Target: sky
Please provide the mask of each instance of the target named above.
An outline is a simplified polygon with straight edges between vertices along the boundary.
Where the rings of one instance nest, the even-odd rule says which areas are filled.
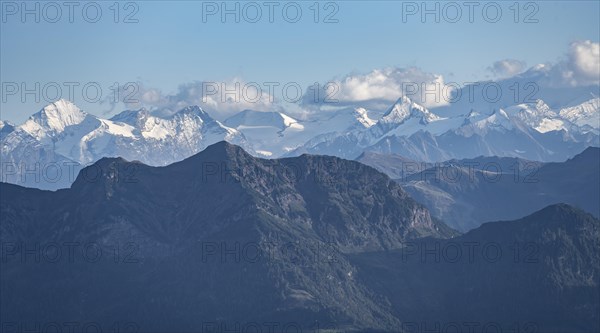
[[[298,107],[295,99],[282,91],[283,86],[301,87],[300,94],[307,94],[311,85],[318,82],[321,86],[331,81],[355,84],[353,98],[359,98],[370,87],[354,77],[385,82],[391,74],[399,80],[406,79],[442,80],[462,83],[500,78],[517,74],[536,64],[545,63],[556,64],[579,58],[579,50],[584,50],[582,66],[596,72],[598,42],[600,38],[600,1],[486,2],[336,1],[238,2],[182,1],[82,2],[70,7],[63,2],[2,1],[0,40],[0,77],[2,84],[0,119],[20,123],[56,97],[71,99],[86,111],[106,118],[128,108],[145,107],[149,108],[176,107],[196,101],[222,117],[245,108],[265,110],[283,106]],[[253,91],[270,92],[269,85],[274,87],[268,101],[243,98],[245,103],[220,107],[218,98],[197,100],[194,90],[223,86],[233,88],[236,81]],[[126,99],[131,92],[136,99]],[[209,90],[203,91],[203,99]]]

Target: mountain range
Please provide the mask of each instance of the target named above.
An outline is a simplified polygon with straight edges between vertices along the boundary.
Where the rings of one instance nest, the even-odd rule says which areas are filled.
[[[571,332],[598,332],[600,328],[599,249],[600,231],[598,219],[569,205],[555,204],[517,220],[486,223],[464,235],[448,240],[423,239],[408,243],[404,248],[387,252],[364,253],[353,255],[366,284],[380,294],[385,294],[392,304],[392,310],[400,319],[405,332],[445,331],[450,332],[541,332],[548,333]]]
[[[410,195],[429,209],[435,217],[439,218],[453,228],[464,232],[474,228],[487,221],[514,219],[534,212],[551,204],[566,203],[580,208],[600,218],[600,148],[590,147],[567,161],[546,163],[506,157],[480,157],[471,159],[451,160],[439,163],[421,163],[406,159],[400,156],[375,153],[364,153],[357,160],[365,164],[370,165],[396,179]]]
[[[213,143],[224,140],[240,146],[255,156],[273,158],[284,156],[296,156],[306,153],[354,159],[366,152],[399,155],[412,160],[427,163],[483,156],[514,157],[537,161],[563,161],[588,147],[600,145],[600,98],[595,97],[581,103],[558,109],[552,109],[541,100],[535,102],[495,108],[473,105],[467,110],[457,107],[440,115],[403,96],[384,113],[358,106],[323,112],[313,112],[302,120],[296,119],[282,112],[264,112],[245,110],[222,121],[216,120],[196,105],[187,107],[168,117],[159,117],[144,109],[121,112],[108,120],[86,113],[69,101],[60,100],[45,107],[19,126],[0,121],[0,139],[2,163],[2,181],[45,189],[68,188],[82,168],[104,157],[122,157],[129,160],[138,160],[148,165],[163,166],[191,156]]]
[[[234,129],[225,126],[211,117],[199,107],[187,107],[168,118],[161,118],[151,115],[147,110],[125,111],[109,119],[103,119],[85,112],[69,101],[60,100],[47,106],[32,116],[23,125],[11,127],[11,131],[6,130],[2,138],[3,181],[39,188],[54,189],[69,187],[80,169],[104,157],[121,157],[131,160],[139,160],[151,165],[165,165],[182,160],[200,151],[209,145],[224,140],[238,144],[248,149],[249,145],[242,134]]]
[[[3,292],[0,309],[4,323],[95,323],[103,329],[120,322],[135,326],[139,332],[183,332],[216,331],[279,325],[271,331],[281,331],[293,324],[303,330],[327,329],[350,331],[407,332],[415,325],[434,325],[450,321],[528,325],[532,320],[540,332],[582,332],[598,330],[600,255],[600,221],[588,213],[564,204],[553,205],[520,220],[487,223],[463,236],[433,217],[388,176],[364,164],[335,157],[303,155],[298,157],[268,160],[254,157],[239,147],[221,141],[184,160],[160,168],[118,158],[103,158],[81,170],[70,188],[51,192],[0,182],[0,237],[3,247],[0,281]],[[474,243],[481,245],[472,260],[448,261],[448,246],[455,250]],[[480,249],[487,244],[495,244],[505,251],[501,258]],[[445,261],[424,262],[419,249],[429,249],[424,259],[441,256]],[[512,252],[515,246],[523,246],[521,254]]]
[[[424,162],[440,162],[452,159],[471,158],[482,156],[516,157],[539,161],[560,161],[571,157],[574,151],[582,151],[589,146],[598,146],[600,129],[598,102],[598,97],[580,105],[559,111],[552,110],[542,101],[495,109],[491,113],[483,113],[472,108],[461,114],[442,117],[403,96],[372,126],[366,129],[337,133],[326,133],[311,139],[291,154],[305,153],[333,155],[351,159],[356,158],[365,151],[400,155],[406,158]]]
[[[441,222],[431,218],[427,210],[413,200],[389,177],[365,165],[332,157],[308,156],[278,160],[257,159],[236,146],[220,142],[189,158],[165,167],[152,167],[118,158],[104,158],[82,170],[71,188],[52,192],[0,183],[1,240],[3,244],[18,244],[22,249],[34,247],[46,248],[50,244],[94,244],[111,255],[93,263],[76,261],[44,262],[27,261],[6,253],[1,272],[3,288],[2,319],[9,322],[54,322],[68,318],[81,322],[132,321],[143,324],[142,332],[192,332],[204,322],[221,321],[230,323],[292,320],[307,327],[316,321],[356,327],[388,327],[398,322],[383,303],[355,278],[356,269],[345,254],[399,248],[405,240],[429,236],[440,238],[450,237],[457,234]],[[126,245],[135,244],[135,264],[114,264],[112,250]],[[47,307],[58,302],[61,306]]]

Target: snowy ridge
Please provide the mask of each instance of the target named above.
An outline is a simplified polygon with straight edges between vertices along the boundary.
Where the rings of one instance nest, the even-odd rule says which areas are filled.
[[[415,118],[424,124],[425,124],[442,119],[431,112],[424,107],[411,101],[409,97],[403,96],[395,103],[379,121],[381,124],[401,124],[411,118]]]
[[[86,113],[69,101],[60,100],[45,107],[18,126],[2,121],[0,125],[1,155],[3,162],[31,165],[43,165],[64,161],[73,162],[83,166],[94,162],[103,157],[122,157],[128,160],[138,160],[146,164],[160,166],[182,160],[197,153],[212,143],[224,140],[242,147],[249,152],[258,156],[271,158],[298,155],[303,153],[331,155],[353,159],[367,151],[398,154],[407,158],[427,162],[495,155],[542,161],[562,161],[587,147],[600,145],[600,99],[596,97],[577,105],[555,110],[542,100],[499,108],[486,112],[472,108],[458,114],[441,116],[406,97],[401,97],[391,106],[376,120],[371,117],[372,112],[359,106],[310,114],[302,121],[280,112],[265,112],[245,110],[221,122],[214,119],[198,106],[189,106],[166,118],[158,117],[145,109],[124,111],[107,120]],[[69,182],[50,184],[26,184],[31,186],[54,189],[69,186]],[[19,170],[8,179],[3,176],[2,181],[19,183],[21,174]]]
[[[161,166],[182,160],[199,152],[211,144],[224,140],[241,146],[249,152],[255,152],[242,133],[215,120],[197,106],[188,107],[167,118],[155,117],[145,110],[125,111],[109,119],[103,119],[83,112],[71,102],[60,100],[45,107],[22,124],[9,131],[1,130],[2,161],[11,163],[15,166],[25,165],[30,168],[38,164],[41,168],[62,163],[59,167],[71,168],[76,164],[75,171],[104,157],[122,157],[128,160],[137,160],[149,165]],[[53,189],[69,186],[74,179],[61,178],[57,181],[46,183],[33,176],[24,183],[30,186]],[[17,167],[17,173],[2,176],[2,181],[21,183],[23,170]],[[63,174],[74,169],[62,169]],[[68,162],[72,166],[64,166],[64,162]]]
[[[20,126],[21,129],[38,139],[44,139],[64,130],[68,126],[79,124],[86,118],[87,114],[69,101],[61,99],[45,107],[37,113],[31,116],[24,124]]]
[[[225,120],[224,124],[241,132],[252,144],[260,157],[276,157],[281,156],[297,149],[313,138],[325,134],[336,135],[357,130],[362,130],[374,125],[375,121],[369,118],[367,109],[361,108],[347,108],[340,110],[314,114],[306,120],[300,121],[281,112],[263,112],[251,110],[245,110]]]
[[[557,111],[552,110],[543,100],[494,109],[488,114],[472,109],[460,115],[442,117],[403,96],[372,126],[335,135],[333,134],[315,136],[288,156],[304,153],[336,155],[345,158],[355,158],[364,151],[399,154],[405,157],[428,162],[436,162],[451,158],[469,158],[479,156],[502,156],[517,157],[543,161],[559,161],[572,157],[573,149],[583,150],[587,147],[600,145],[598,133],[600,112],[598,98],[594,99],[577,106]]]
[[[557,113],[551,110],[549,106],[541,100],[539,100],[534,104],[521,104],[507,108],[505,111],[513,117],[516,117],[530,127],[541,133],[544,133],[552,131],[568,130],[568,127],[565,121],[561,119]]]
[[[588,101],[576,106],[567,108],[560,110],[560,116],[570,121],[576,125],[579,126],[597,130],[600,129],[600,98],[596,97]]]

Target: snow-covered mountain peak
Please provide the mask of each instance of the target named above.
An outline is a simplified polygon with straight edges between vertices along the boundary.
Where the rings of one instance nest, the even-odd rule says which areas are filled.
[[[410,98],[404,95],[397,100],[395,104],[412,104],[413,102]]]
[[[378,110],[367,110],[359,105],[307,114],[299,121],[282,112],[246,110],[232,116],[222,123],[197,106],[186,107],[167,117],[156,115],[146,109],[123,111],[108,120],[83,112],[72,103],[64,100],[56,101],[30,117],[23,125],[15,126],[0,121],[0,137],[3,160],[30,163],[49,163],[59,161],[74,161],[84,165],[106,156],[121,156],[129,160],[139,160],[150,165],[165,165],[189,157],[213,143],[225,140],[242,146],[246,150],[263,157],[293,156],[301,153],[322,154],[353,158],[366,150],[397,153],[422,161],[436,161],[480,155],[513,156],[517,150],[529,159],[556,160],[565,156],[576,147],[597,146],[600,129],[600,98],[587,94],[580,104],[558,104],[570,107],[552,110],[548,105],[557,104],[540,100],[506,107],[490,106],[484,108],[468,105],[451,113],[435,108],[435,114],[407,97],[399,98],[380,119]]]
[[[543,117],[547,116],[554,117],[557,115],[543,100],[539,99],[534,103],[524,103],[512,106],[505,109],[505,110],[509,115],[514,116],[512,115],[531,117]]]
[[[511,118],[517,119],[530,128],[532,128],[541,133],[544,133],[554,131],[567,130],[567,127],[564,121],[559,116],[556,112],[554,112],[543,100],[539,99],[534,103],[528,103],[512,106],[505,109]]]
[[[191,106],[188,106],[182,109],[171,116],[173,118],[178,116],[189,115],[197,116],[204,120],[212,119],[212,117],[205,111],[200,107],[195,105]]]
[[[14,126],[11,122],[7,121],[4,121],[0,120],[0,130],[4,129],[4,128],[9,126],[14,127]]]
[[[589,127],[596,130],[600,129],[600,98],[596,97],[579,105],[562,109],[559,113],[561,117],[567,119],[578,126],[585,127]]]
[[[409,98],[403,95],[383,116],[379,121],[381,124],[398,124],[402,123],[409,118],[419,118],[421,122],[424,124],[441,119],[438,116],[432,113],[424,107],[414,102]]]
[[[550,108],[543,100],[539,99],[538,99],[536,103],[536,109],[543,111],[549,111],[550,109]]]
[[[482,119],[482,118],[487,117],[483,114],[474,109],[471,109],[468,114],[467,113],[465,117],[464,115],[464,119],[462,122],[462,126],[464,126],[472,123]]]
[[[58,131],[62,131],[65,127],[81,123],[85,118],[87,114],[71,102],[64,99],[61,99],[46,106],[36,114],[32,115],[29,119],[44,128]]]
[[[487,133],[492,130],[498,130],[505,132],[513,129],[514,128],[511,120],[508,114],[502,109],[496,109],[491,115],[487,116],[482,119],[478,120],[470,120],[465,119],[465,123],[461,127],[456,130],[456,132],[466,136],[470,136],[474,134],[483,135]]]
[[[120,122],[132,125],[136,125],[146,119],[150,116],[150,112],[144,108],[137,110],[127,110],[120,113],[116,115],[109,119],[110,120],[116,122]]]
[[[357,108],[356,107],[353,111],[355,116],[359,123],[363,125],[366,129],[376,124],[376,121],[370,118],[366,109],[361,107]]]
[[[88,116],[88,114],[81,110],[73,103],[63,99],[61,99],[46,106],[41,110],[29,117],[27,121],[20,126],[22,130],[36,138],[41,139],[54,136],[57,133],[64,131],[66,127],[82,123]]]
[[[409,116],[412,111],[413,107],[420,107],[421,109],[425,109],[414,103],[413,103],[411,99],[405,96],[403,96],[397,100],[384,114],[380,121],[389,122],[394,122],[394,120],[398,120],[402,121],[404,119]]]

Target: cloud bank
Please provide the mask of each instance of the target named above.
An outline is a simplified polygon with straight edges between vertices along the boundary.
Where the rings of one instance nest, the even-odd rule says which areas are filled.
[[[225,82],[197,81],[181,84],[173,94],[167,94],[158,89],[147,86],[139,82],[133,95],[123,101],[127,108],[132,109],[145,108],[160,116],[168,116],[190,105],[198,105],[217,119],[224,119],[234,114],[247,109],[262,111],[277,110],[281,108],[276,102],[273,96],[269,94],[269,90],[256,83],[247,83],[240,79],[235,78]],[[128,95],[132,90],[125,91],[120,95]]]
[[[318,95],[308,89],[300,105],[309,109],[317,109],[328,105],[341,107],[358,104],[364,107],[377,109],[386,108],[400,97],[406,95],[415,101],[428,107],[434,107],[445,103],[444,98],[436,98],[433,94],[425,94],[429,90],[438,92],[445,87],[451,89],[444,82],[443,75],[426,72],[416,67],[400,68],[393,67],[381,69],[375,69],[365,74],[349,74],[340,78],[332,80],[322,85]]]
[[[293,97],[295,90],[283,91],[284,82],[279,83],[275,90],[258,83],[247,82],[239,78],[234,78],[225,82],[197,81],[181,84],[174,93],[167,94],[160,90],[139,83],[135,94],[124,102],[128,108],[133,109],[144,107],[162,116],[168,116],[189,105],[199,105],[214,117],[221,120],[246,109],[261,111],[286,111],[300,117],[314,112],[333,108],[354,107],[359,106],[374,110],[384,110],[399,98],[405,96],[426,107],[431,108],[452,104],[452,93],[464,88],[467,83],[445,82],[443,75],[425,71],[417,67],[389,67],[364,73],[351,73],[314,86],[300,88],[298,98]],[[497,81],[508,87],[513,80],[535,82],[542,90],[539,95],[544,96],[543,87],[548,88],[548,94],[555,94],[556,89],[586,87],[600,85],[600,43],[588,40],[572,42],[565,55],[557,62],[537,65],[525,70],[525,62],[514,59],[500,59],[487,68],[495,76]],[[122,96],[130,96],[131,90],[123,91]]]

